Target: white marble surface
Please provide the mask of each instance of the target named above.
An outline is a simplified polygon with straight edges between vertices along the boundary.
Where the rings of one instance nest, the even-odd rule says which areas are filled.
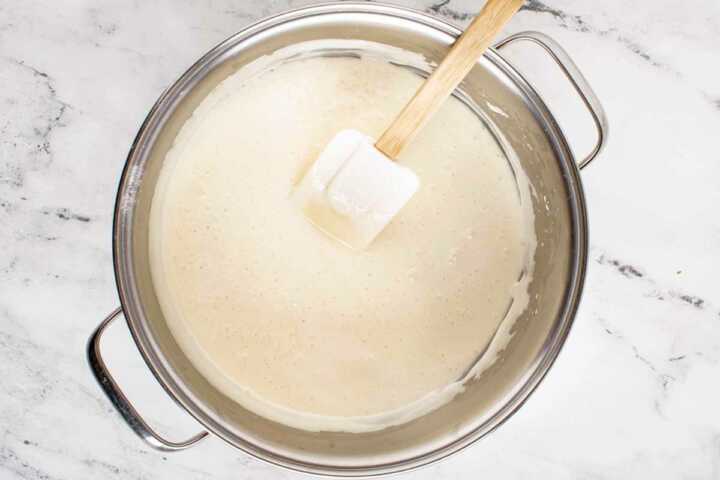
[[[719,1],[534,0],[513,21],[507,31],[535,29],[552,35],[568,49],[597,91],[607,110],[612,131],[607,151],[582,174],[589,204],[592,248],[586,291],[573,331],[554,369],[520,412],[491,436],[455,457],[407,476],[420,479],[611,478],[697,479],[720,478],[720,228],[720,5]],[[93,327],[118,304],[111,265],[110,234],[115,189],[128,147],[142,119],[160,92],[204,51],[257,18],[311,1],[203,0],[192,1],[0,0],[0,479],[196,478],[207,479],[300,478],[295,474],[253,460],[213,438],[186,452],[165,455],[149,450],[123,424],[90,376],[84,357],[85,342]],[[108,332],[107,355],[122,384],[153,424],[175,439],[199,428],[167,399],[145,369],[122,322]],[[537,81],[580,151],[592,137],[581,108],[549,64],[525,48],[513,53]],[[403,0],[403,4],[430,11],[462,24],[480,8],[481,0]]]

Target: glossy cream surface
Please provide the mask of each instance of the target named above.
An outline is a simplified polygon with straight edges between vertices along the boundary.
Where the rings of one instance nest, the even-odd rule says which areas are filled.
[[[152,278],[167,322],[186,355],[212,384],[250,410],[276,421],[309,430],[369,431],[404,422],[437,408],[462,390],[462,380],[481,371],[476,363],[483,352],[493,360],[508,338],[507,327],[523,309],[534,244],[531,216],[520,200],[524,189],[517,185],[507,160],[484,124],[460,101],[452,97],[398,159],[421,179],[418,192],[365,251],[353,251],[316,230],[290,199],[295,185],[326,144],[338,131],[352,127],[376,138],[413,94],[423,79],[409,71],[371,58],[304,58],[249,73],[241,71],[224,81],[205,99],[181,131],[164,165],[152,205],[150,239]]]

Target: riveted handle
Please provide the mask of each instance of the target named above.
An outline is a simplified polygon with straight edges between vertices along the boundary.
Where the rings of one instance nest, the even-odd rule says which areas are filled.
[[[164,439],[151,428],[141,417],[124,394],[109,372],[100,351],[100,341],[104,332],[114,319],[122,313],[122,309],[118,308],[105,318],[93,333],[88,341],[87,350],[88,359],[91,370],[102,389],[110,401],[133,431],[152,447],[162,451],[176,451],[185,449],[192,446],[207,436],[208,432],[204,431],[183,442],[174,442]]]
[[[608,124],[605,112],[598,98],[577,66],[564,49],[554,40],[543,33],[532,31],[528,31],[515,34],[497,43],[494,48],[499,50],[514,42],[521,41],[529,41],[543,48],[555,62],[570,82],[591,114],[597,131],[597,140],[593,149],[578,165],[581,170],[594,160],[605,146],[608,136]]]

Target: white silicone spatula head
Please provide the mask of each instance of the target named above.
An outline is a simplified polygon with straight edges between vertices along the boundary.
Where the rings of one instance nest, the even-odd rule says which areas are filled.
[[[323,232],[354,249],[362,249],[369,245],[414,194],[419,186],[418,178],[411,170],[389,160],[373,146],[373,139],[353,130],[345,130],[335,136],[305,175],[293,193],[294,198],[299,204],[304,215]]]
[[[339,133],[327,146],[298,186],[293,196],[308,219],[322,231],[349,246],[358,249],[366,248],[411,198],[419,186],[419,180],[412,171],[393,162],[405,146],[450,95],[488,47],[495,36],[523,4],[523,0],[488,0],[479,14],[455,43],[445,58],[374,145],[372,139],[356,131],[346,130]]]

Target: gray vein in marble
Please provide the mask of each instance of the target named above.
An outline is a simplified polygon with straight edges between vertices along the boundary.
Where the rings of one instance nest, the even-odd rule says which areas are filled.
[[[605,332],[612,337],[621,341],[627,345],[630,349],[634,358],[647,368],[658,384],[661,391],[661,398],[654,398],[654,409],[659,415],[664,416],[662,409],[663,403],[667,396],[670,384],[678,379],[674,376],[657,369],[656,365],[643,355],[635,344],[630,341],[622,334],[617,331],[610,328],[605,320],[601,318],[599,320],[602,325]]]
[[[676,292],[671,290],[669,293],[670,296],[698,309],[703,309],[705,304],[705,300],[699,297],[682,293]]]
[[[702,310],[709,306],[708,302],[701,297],[671,289],[663,289],[657,287],[657,283],[654,279],[647,277],[641,268],[608,256],[604,252],[595,258],[595,262],[600,265],[612,267],[620,274],[625,277],[631,279],[640,279],[655,287],[644,295],[649,298],[654,298],[660,301],[668,299],[672,299],[677,301],[681,304]]]
[[[145,480],[146,476],[130,469],[122,467],[106,461],[92,458],[86,458],[79,460],[83,465],[94,470],[98,469],[106,474],[126,479]]]
[[[15,450],[3,445],[0,448],[0,470],[4,470],[16,475],[16,478],[31,480],[60,480],[60,477],[55,477],[32,465],[21,457]]]
[[[589,26],[581,16],[569,14],[559,9],[550,6],[538,0],[527,0],[521,9],[521,10],[539,13],[545,13],[550,15],[560,22],[560,26],[582,32],[587,32],[591,31]]]
[[[58,218],[67,221],[72,220],[87,223],[91,221],[90,216],[78,214],[73,212],[67,208],[58,208],[56,209],[43,209],[42,212],[43,215],[48,215],[52,214]]]
[[[4,363],[8,365],[16,364],[19,359],[23,360],[22,366],[26,379],[32,379],[33,389],[28,390],[22,385],[15,385],[7,383],[0,383],[0,390],[8,394],[8,398],[23,399],[22,404],[27,409],[30,405],[41,403],[53,389],[57,379],[51,379],[44,373],[38,359],[44,357],[36,344],[24,338],[0,330],[0,347],[2,347],[2,358]]]
[[[602,265],[609,265],[615,267],[617,271],[626,277],[631,278],[635,277],[638,278],[643,278],[644,274],[635,267],[629,264],[621,263],[618,259],[608,258],[605,254],[601,254],[596,260],[596,262]]]
[[[47,167],[53,160],[53,153],[51,143],[52,134],[58,128],[66,126],[64,122],[64,117],[70,105],[60,99],[54,86],[52,77],[47,73],[36,68],[22,60],[10,57],[1,57],[5,62],[29,73],[39,84],[39,90],[45,90],[44,94],[36,91],[37,99],[33,99],[35,103],[41,103],[34,108],[41,110],[29,113],[35,117],[24,115],[19,122],[11,123],[9,119],[0,127],[0,134],[3,139],[0,145],[0,184],[4,184],[14,188],[21,188],[24,182],[24,175],[30,170]],[[23,105],[19,105],[11,98],[9,103],[11,113],[23,111]],[[50,104],[43,109],[42,101]],[[14,137],[13,141],[3,140],[9,137]],[[24,154],[30,162],[22,160]],[[30,125],[25,124],[29,119]]]
[[[659,394],[653,400],[653,408],[660,417],[667,418],[664,406],[672,386],[678,379],[677,374],[683,375],[691,365],[684,362],[690,354],[694,357],[705,357],[704,353],[700,351],[682,353],[662,358],[656,358],[652,360],[645,354],[636,343],[619,331],[619,327],[612,327],[604,317],[598,319],[606,333],[626,345],[635,360],[644,366],[652,376],[659,389]],[[671,300],[678,306],[690,307],[697,311],[712,310],[712,306],[705,299],[669,288],[660,286],[658,281],[650,277],[643,268],[612,257],[603,251],[593,259],[597,264],[610,268],[630,282],[640,282],[652,288],[642,296],[662,301]]]
[[[9,447],[4,447],[11,453],[3,457],[2,451],[0,451],[0,469],[4,468],[20,475],[20,478],[26,478],[29,480],[46,479],[48,480],[56,478],[34,467],[30,462],[23,460],[21,456],[17,453],[17,449],[13,449]],[[106,461],[90,458],[80,458],[78,462],[89,468],[99,467],[99,469],[114,476],[121,476],[124,478],[140,479],[144,477],[127,468],[123,468]],[[48,448],[37,441],[33,441],[26,439],[22,439],[22,448],[31,448],[36,449],[46,454],[67,456],[67,453],[61,450],[53,448]],[[6,430],[5,437],[9,436],[14,437],[19,440],[10,430]],[[15,443],[20,447],[19,443]]]
[[[23,208],[21,208],[15,203],[5,200],[0,200],[0,210],[8,214],[24,214],[34,216],[40,215],[53,218],[63,222],[78,222],[82,224],[92,222],[91,216],[77,213],[67,208],[43,208],[39,210]],[[29,228],[21,229],[16,229],[14,236],[18,241],[26,240],[55,241],[61,238],[58,234],[48,222],[33,222]],[[7,273],[16,265],[12,263],[4,268],[0,267],[0,273]],[[21,197],[22,202],[28,199],[25,197]]]
[[[9,201],[2,199],[0,199],[0,209],[1,209],[6,213],[11,213],[17,210],[17,208],[15,204]]]
[[[659,62],[649,55],[646,50],[637,43],[622,35],[619,35],[615,38],[628,49],[635,54],[655,67],[663,68],[667,68],[667,66]]]
[[[599,30],[588,23],[582,16],[572,14],[551,6],[539,0],[528,0],[521,10],[538,13],[548,14],[557,20],[560,26],[567,29],[583,33],[595,33],[601,36],[608,36],[613,33],[616,40],[633,53],[652,65],[656,67],[660,67],[667,68],[667,66],[652,58],[648,52],[636,42],[623,35],[619,34],[616,29]]]
[[[0,308],[0,323],[5,327],[0,332],[0,392],[7,394],[4,398],[12,399],[25,410],[44,402],[49,396],[59,390],[58,395],[67,390],[78,391],[94,400],[97,407],[97,412],[104,412],[109,409],[104,403],[100,401],[101,391],[91,392],[81,383],[73,377],[57,371],[49,372],[45,365],[56,364],[61,361],[75,362],[76,352],[67,351],[61,344],[56,347],[42,346],[32,340],[21,319],[7,308]],[[17,365],[21,366],[25,378],[33,381],[20,384],[3,381],[2,369],[11,365]]]
[[[26,63],[22,60],[18,60],[10,58],[10,61],[28,69],[32,72],[34,76],[39,77],[45,80],[52,99],[59,104],[59,112],[53,117],[51,122],[47,126],[45,131],[36,131],[43,137],[43,148],[49,155],[49,142],[47,138],[54,128],[65,125],[61,125],[61,119],[69,105],[59,99],[51,77],[46,73]]]
[[[562,28],[583,33],[594,33],[601,36],[607,36],[614,34],[615,40],[621,44],[630,51],[655,67],[670,69],[664,64],[654,59],[641,45],[625,36],[618,33],[616,29],[599,30],[587,22],[582,16],[569,13],[538,0],[527,0],[525,4],[521,7],[521,11],[534,13],[547,14],[554,18]],[[442,0],[429,6],[426,12],[444,16],[456,21],[464,22],[474,17],[477,13],[471,12],[463,12],[453,9],[450,5],[452,0]]]
[[[10,260],[8,264],[3,267],[0,268],[0,273],[7,274],[13,271],[17,265],[19,258],[18,256],[13,256]]]
[[[426,9],[426,12],[444,16],[456,21],[463,22],[468,20],[474,17],[474,13],[465,12],[461,12],[449,7],[451,0],[442,0],[438,2],[433,4]]]
[[[238,19],[250,21],[256,19],[256,16],[252,14],[238,9],[233,7],[234,8],[230,8],[226,9],[221,13],[228,15]]]
[[[113,22],[103,22],[100,17],[101,13],[100,9],[96,8],[92,8],[88,11],[93,27],[103,34],[106,35],[113,35],[118,29],[117,23]]]

